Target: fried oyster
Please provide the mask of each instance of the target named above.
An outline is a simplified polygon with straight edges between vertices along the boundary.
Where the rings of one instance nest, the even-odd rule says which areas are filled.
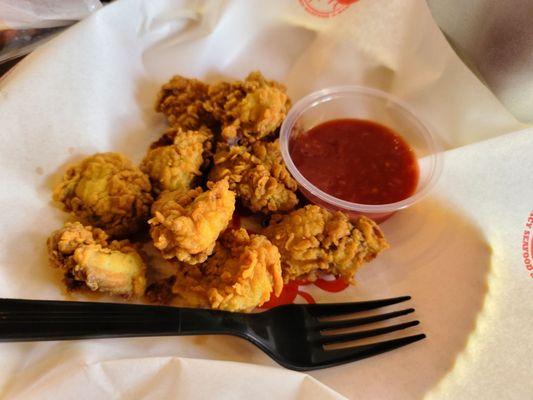
[[[186,130],[195,130],[199,129],[204,125],[211,126],[214,121],[210,114],[206,110],[204,105],[208,98],[208,85],[198,80],[186,78],[182,76],[176,75],[170,79],[170,81],[163,85],[156,102],[156,111],[163,113],[165,115],[170,126],[176,127],[180,127]]]
[[[86,287],[93,291],[105,292],[126,297],[139,297],[144,294],[146,283],[145,274],[146,266],[138,250],[128,240],[107,242],[108,236],[102,229],[82,225],[80,222],[68,223],[62,228],[52,233],[47,242],[49,257],[53,265],[65,271],[65,283],[69,289],[74,289]]]
[[[239,140],[240,144],[252,143],[273,133],[281,124],[286,115],[291,104],[286,92],[285,87],[277,82],[268,80],[259,72],[255,71],[249,74],[245,80],[231,83],[225,82],[213,85],[208,88],[208,98],[204,105],[204,109],[211,113],[213,117],[221,123],[221,136],[228,141]]]
[[[199,188],[185,192],[178,190],[163,193],[153,205],[152,210],[153,218],[149,220],[150,228],[150,233],[156,248],[160,250],[165,258],[176,258],[180,261],[192,264],[204,262],[213,251],[217,239],[221,232],[225,230],[231,220],[235,207],[235,194],[230,190],[227,180],[222,180],[214,184],[209,184],[210,189],[204,192]]]
[[[104,229],[111,236],[122,237],[136,232],[144,225],[150,214],[150,207],[153,201],[151,193],[151,187],[148,177],[123,156],[116,153],[100,153],[89,157],[69,168],[64,175],[61,183],[55,188],[53,196],[54,200],[63,203],[63,208],[90,225]]]
[[[156,142],[152,145],[142,163],[140,169],[149,176],[156,193],[167,190],[177,190],[188,191],[201,175],[209,157],[212,143],[213,133],[207,128],[203,127],[197,130],[184,130],[180,128],[171,128]]]
[[[230,188],[236,192],[244,206],[255,212],[269,213],[290,211],[297,205],[298,201],[296,194],[297,184],[287,170],[280,152],[278,140],[274,142],[257,142],[249,147],[241,146],[235,146],[219,145],[213,161],[214,166],[210,172],[209,178],[213,181],[228,178],[230,183]]]
[[[285,216],[274,216],[270,224],[263,233],[272,243],[278,247],[282,258],[283,277],[286,282],[295,279],[305,279],[315,281],[319,273],[329,273],[342,278],[347,281],[351,281],[355,272],[363,263],[371,260],[376,257],[378,253],[388,247],[387,243],[381,231],[375,222],[365,217],[360,217],[353,225],[348,219],[346,215],[341,212],[332,213],[316,205],[309,205],[292,212]]]
[[[152,298],[159,299],[168,299],[168,285],[172,285],[171,291],[180,305],[195,307],[210,308],[231,311],[250,311],[268,301],[273,292],[277,297],[282,290],[283,282],[281,273],[280,256],[278,249],[265,237],[261,235],[249,235],[246,230],[241,228],[237,230],[229,230],[223,233],[217,243],[214,253],[204,264],[194,265],[181,265],[175,277],[156,287],[161,293],[152,292]]]

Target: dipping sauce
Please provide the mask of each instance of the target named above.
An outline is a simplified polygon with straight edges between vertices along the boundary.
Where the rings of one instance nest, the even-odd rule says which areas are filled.
[[[337,198],[356,203],[374,205],[393,203],[409,197],[415,192],[418,183],[419,171],[416,156],[408,144],[397,134],[385,126],[368,120],[350,119],[339,119],[325,122],[290,139],[289,150],[293,162],[304,177],[321,190]]]

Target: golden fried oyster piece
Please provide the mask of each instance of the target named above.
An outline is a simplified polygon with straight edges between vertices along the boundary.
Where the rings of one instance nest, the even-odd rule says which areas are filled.
[[[203,125],[210,125],[214,121],[210,114],[205,110],[204,105],[208,98],[208,86],[199,80],[186,78],[182,76],[176,75],[170,81],[163,85],[156,102],[156,111],[163,113],[166,117],[170,126],[181,127],[186,130],[190,129],[195,130],[199,129]]]
[[[147,176],[122,155],[115,153],[100,153],[89,157],[69,168],[64,175],[61,183],[55,188],[53,196],[54,200],[63,203],[63,208],[90,225],[104,229],[111,236],[122,237],[136,232],[143,227],[150,214],[150,207],[153,201],[151,193],[151,185]]]
[[[172,291],[180,304],[185,306],[209,308],[231,311],[250,311],[268,301],[272,293],[278,296],[282,289],[283,283],[282,279],[279,250],[263,235],[249,235],[246,230],[241,228],[237,230],[229,230],[223,233],[217,243],[214,253],[204,264],[194,265],[181,265],[173,281]]]
[[[305,279],[315,281],[319,273],[328,273],[342,278],[347,281],[352,281],[354,273],[362,264],[375,258],[379,252],[389,247],[381,231],[375,222],[363,216],[352,224],[342,212],[332,213],[316,205],[309,205],[292,212],[285,216],[274,216],[270,224],[263,232],[279,249],[282,259],[283,276],[286,282],[295,279]]]
[[[107,235],[103,230],[83,225],[78,222],[68,223],[62,228],[54,232],[47,241],[49,257],[54,266],[62,269],[65,273],[65,283],[69,289],[87,287],[93,291],[105,292],[126,297],[139,297],[144,294],[146,283],[145,274],[146,266],[138,250],[127,240],[107,242]]]
[[[197,130],[184,130],[180,128],[170,128],[163,137],[152,145],[142,163],[140,167],[142,171],[148,175],[156,192],[177,190],[188,191],[201,175],[203,170],[207,164],[211,150],[213,135],[208,128],[203,127]]]
[[[290,211],[297,205],[298,199],[295,193],[297,189],[297,184],[285,167],[280,151],[278,140],[274,142],[257,142],[249,147],[241,146],[235,146],[219,145],[213,161],[214,165],[208,178],[213,181],[228,178],[230,183],[230,189],[235,190],[242,204],[254,212],[260,212],[269,213]]]
[[[249,74],[245,80],[231,83],[224,82],[210,86],[208,90],[208,99],[204,106],[222,126],[222,138],[232,142],[238,140],[241,144],[252,143],[273,133],[280,126],[286,115],[291,104],[286,92],[285,87],[277,82],[268,80],[259,72],[255,71]]]
[[[178,190],[163,193],[153,205],[152,210],[153,218],[149,220],[151,236],[155,246],[161,251],[164,258],[176,258],[180,261],[192,264],[204,262],[213,251],[217,239],[221,232],[225,230],[231,220],[235,207],[235,194],[230,190],[227,180],[223,180],[209,185],[210,189],[204,192],[199,188],[185,192]]]

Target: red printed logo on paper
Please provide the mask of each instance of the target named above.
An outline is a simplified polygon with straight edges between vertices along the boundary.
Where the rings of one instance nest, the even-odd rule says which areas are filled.
[[[358,0],[299,0],[301,4],[307,12],[318,17],[324,18],[328,18],[333,17],[337,15],[346,10],[349,6]]]
[[[298,295],[309,304],[314,304],[316,302],[313,296],[301,288],[301,286],[307,286],[312,284],[321,289],[328,292],[333,293],[339,292],[345,290],[350,284],[342,279],[338,278],[330,280],[320,278],[315,281],[311,282],[296,280],[284,285],[283,289],[279,297],[272,295],[269,301],[268,301],[259,308],[266,309],[286,304],[292,304]]]
[[[529,274],[530,278],[533,278],[533,209],[529,215],[525,225],[525,227],[522,238],[522,248],[521,246],[522,253],[522,257],[524,265]]]

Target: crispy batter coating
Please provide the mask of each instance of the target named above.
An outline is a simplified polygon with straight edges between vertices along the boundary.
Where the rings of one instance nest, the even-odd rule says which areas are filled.
[[[149,220],[150,228],[150,233],[156,248],[160,250],[165,258],[176,258],[181,261],[193,264],[204,262],[213,251],[217,239],[221,232],[225,230],[231,220],[235,207],[235,194],[230,190],[227,180],[223,180],[210,185],[210,189],[204,192],[199,188],[184,193],[180,191],[163,192],[153,205],[152,210],[153,218]]]
[[[186,191],[190,189],[202,172],[202,169],[207,165],[206,160],[208,160],[211,149],[213,134],[209,129],[203,127],[198,130],[191,130],[185,131],[180,128],[172,128],[163,135],[162,139],[158,140],[149,150],[140,167],[142,171],[149,176],[156,193],[167,190],[177,190]],[[164,141],[171,141],[166,145]]]
[[[171,303],[175,296],[172,291],[174,285],[176,280],[176,276],[172,275],[163,279],[160,279],[153,282],[147,287],[145,294],[146,299],[150,302],[160,304],[167,304]]]
[[[173,283],[172,291],[177,297],[179,303],[188,306],[210,308],[231,311],[250,311],[269,300],[272,293],[279,295],[282,289],[283,283],[281,272],[280,255],[278,249],[263,235],[249,235],[246,230],[241,228],[237,230],[229,230],[223,233],[218,241],[213,255],[203,264],[193,266],[189,265],[181,265]]]
[[[223,82],[210,86],[198,80],[176,75],[161,88],[156,104],[156,110],[166,115],[170,126],[196,130],[203,126],[213,128],[220,124],[222,130],[221,135],[223,139],[233,142],[238,141],[242,144],[252,143],[273,133],[281,124],[290,106],[290,101],[286,93],[285,87],[277,82],[268,80],[259,72],[255,71],[249,74],[245,81]]]
[[[150,214],[150,207],[153,201],[151,194],[151,187],[148,177],[123,156],[116,153],[100,153],[89,157],[67,169],[61,183],[55,188],[53,196],[54,200],[63,203],[63,208],[89,224],[103,229],[110,235],[120,237],[137,232],[144,225]]]
[[[388,247],[387,243],[381,231],[375,222],[365,217],[360,217],[353,225],[342,212],[332,213],[316,205],[309,205],[292,212],[285,216],[274,216],[270,224],[263,232],[279,249],[282,259],[283,276],[286,282],[295,279],[301,279],[316,280],[320,272],[333,274],[346,280],[351,281],[355,272],[362,264],[375,258],[379,252]]]
[[[197,130],[203,125],[211,126],[214,121],[210,114],[205,109],[204,104],[208,98],[208,86],[204,83],[195,79],[191,79],[176,75],[170,81],[163,85],[156,102],[156,111],[163,113],[166,117],[170,126],[180,127],[186,130]]]
[[[55,267],[62,269],[65,273],[65,282],[68,288],[73,289],[81,287],[87,287],[93,291],[99,291],[126,297],[138,297],[143,295],[146,285],[145,273],[146,267],[142,257],[134,246],[126,240],[108,243],[106,234],[103,230],[83,225],[78,222],[68,223],[62,228],[54,232],[47,241],[50,260]]]
[[[285,167],[280,151],[278,140],[274,142],[257,142],[249,147],[241,146],[235,146],[219,145],[213,159],[214,164],[209,177],[212,181],[229,178],[230,188],[236,192],[244,206],[255,212],[269,213],[290,211],[297,205],[298,201],[296,194],[297,184]]]
[[[249,74],[245,80],[231,83],[225,82],[213,85],[208,88],[208,98],[204,106],[222,126],[221,136],[228,141],[239,140],[240,144],[252,143],[273,133],[281,124],[291,104],[286,92],[285,87],[277,82],[268,80],[259,72],[255,71]]]

